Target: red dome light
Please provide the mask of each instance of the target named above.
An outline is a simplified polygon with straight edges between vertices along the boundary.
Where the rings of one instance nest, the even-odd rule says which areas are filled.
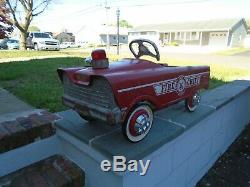
[[[106,58],[106,54],[105,50],[101,49],[96,50],[92,51],[91,57],[92,55],[92,60],[96,61],[97,60],[104,60],[108,58]]]

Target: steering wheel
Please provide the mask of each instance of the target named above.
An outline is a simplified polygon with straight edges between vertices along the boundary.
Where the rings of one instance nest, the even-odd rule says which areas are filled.
[[[160,60],[160,56],[159,51],[155,43],[147,39],[134,39],[136,40],[132,40],[129,45],[129,48],[132,53],[136,59],[139,59],[141,56],[146,55],[156,58],[158,62]],[[149,48],[143,43],[147,43],[149,44],[154,48],[155,54],[150,51]],[[138,44],[138,53],[136,53],[133,46],[135,45],[133,44]]]

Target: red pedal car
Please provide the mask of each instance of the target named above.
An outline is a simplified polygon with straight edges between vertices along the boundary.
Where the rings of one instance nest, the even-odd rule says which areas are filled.
[[[133,40],[128,46],[136,59],[123,59],[116,62],[109,63],[104,50],[96,50],[92,52],[91,67],[58,69],[58,73],[64,87],[63,103],[77,111],[85,120],[101,120],[111,124],[122,124],[123,133],[127,139],[133,142],[137,142],[143,139],[149,132],[153,123],[153,112],[185,99],[186,108],[191,112],[195,110],[200,101],[199,89],[208,89],[210,74],[210,68],[207,66],[188,66],[184,67],[172,66],[165,64],[156,63],[146,60],[140,59],[141,56],[146,55],[154,57],[159,61],[160,55],[157,47],[151,40]]]

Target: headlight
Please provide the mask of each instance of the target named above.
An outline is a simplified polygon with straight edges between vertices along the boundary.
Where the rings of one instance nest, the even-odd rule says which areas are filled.
[[[45,44],[45,41],[41,41],[38,43],[42,44]]]

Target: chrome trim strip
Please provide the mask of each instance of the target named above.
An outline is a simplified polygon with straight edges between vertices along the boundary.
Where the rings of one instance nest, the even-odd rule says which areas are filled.
[[[170,81],[175,79],[178,78],[177,76],[176,78],[163,80],[164,81],[155,82],[151,83],[138,86],[126,88],[118,90],[118,93],[126,92],[128,91],[137,89],[146,87],[151,86],[155,84],[157,84],[162,83],[166,81]],[[208,72],[204,72],[196,74],[191,74],[187,76],[193,76],[205,74],[206,74],[211,72],[206,71]]]

